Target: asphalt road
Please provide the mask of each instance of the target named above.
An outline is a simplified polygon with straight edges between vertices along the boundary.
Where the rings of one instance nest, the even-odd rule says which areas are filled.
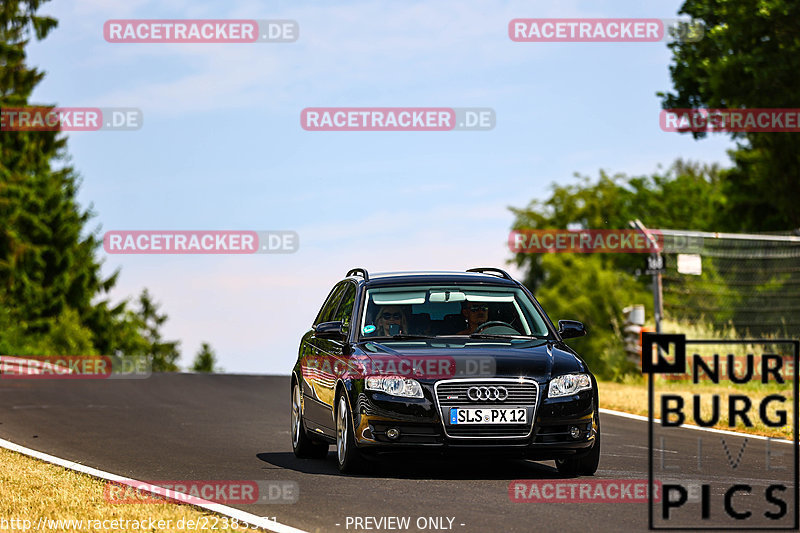
[[[410,531],[420,531],[416,523],[419,518],[445,517],[438,529],[460,532],[630,531],[647,530],[648,503],[522,503],[509,501],[509,483],[522,478],[542,482],[561,479],[552,463],[511,460],[402,460],[378,467],[368,475],[353,477],[341,476],[336,469],[332,446],[327,460],[297,460],[292,453],[289,434],[289,377],[175,374],[154,376],[143,380],[0,380],[0,437],[20,445],[120,475],[142,480],[294,480],[300,488],[297,504],[235,506],[260,516],[273,516],[282,523],[310,531],[377,531],[354,526],[346,517],[410,517]],[[663,443],[656,437],[656,468],[661,479],[678,479],[686,482],[713,477],[710,508],[714,519],[723,512],[723,488],[733,483],[747,483],[754,487],[753,496],[736,495],[737,508],[751,508],[757,518],[776,506],[764,503],[764,488],[779,479],[791,479],[791,470],[792,446],[772,442],[768,465],[766,441],[749,439],[742,451],[743,438],[675,428]],[[600,469],[594,479],[647,479],[648,449],[646,422],[602,414],[603,446]],[[795,495],[792,486],[783,496],[792,515]],[[693,515],[680,515],[700,525],[699,504],[694,504]],[[703,439],[700,465],[697,460],[699,437]]]

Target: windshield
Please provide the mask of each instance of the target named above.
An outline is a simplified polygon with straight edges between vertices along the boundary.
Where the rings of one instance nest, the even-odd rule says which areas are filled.
[[[514,287],[490,287],[481,285],[445,286],[422,286],[416,285],[368,289],[363,313],[360,319],[360,338],[397,337],[413,336],[430,337],[457,336],[541,337],[549,335],[546,322],[524,291]]]

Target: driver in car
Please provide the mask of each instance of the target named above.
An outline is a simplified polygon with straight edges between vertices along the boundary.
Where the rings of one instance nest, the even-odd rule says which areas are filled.
[[[459,335],[468,335],[474,333],[477,328],[488,321],[488,312],[489,308],[486,303],[476,302],[470,302],[466,300],[462,302],[462,314],[467,321],[467,328],[457,333]]]

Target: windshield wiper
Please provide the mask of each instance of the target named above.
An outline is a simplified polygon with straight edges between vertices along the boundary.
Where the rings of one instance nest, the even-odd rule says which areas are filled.
[[[547,336],[524,335],[502,334],[492,334],[478,333],[474,333],[469,335],[470,338],[479,339],[516,339],[535,340],[546,339]]]
[[[370,337],[363,339],[367,341],[386,340],[400,340],[423,339],[432,339],[436,337],[427,335],[405,334],[395,334],[397,335],[387,336]]]

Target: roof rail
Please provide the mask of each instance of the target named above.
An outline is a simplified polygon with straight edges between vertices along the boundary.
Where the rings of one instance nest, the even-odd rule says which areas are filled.
[[[487,273],[499,274],[503,278],[509,280],[514,281],[512,277],[505,271],[497,268],[489,267],[476,267],[478,268],[473,268],[466,270],[466,272]]]
[[[362,275],[365,281],[369,281],[369,275],[366,269],[362,268],[353,268],[347,272],[346,277],[349,277],[355,275]]]

